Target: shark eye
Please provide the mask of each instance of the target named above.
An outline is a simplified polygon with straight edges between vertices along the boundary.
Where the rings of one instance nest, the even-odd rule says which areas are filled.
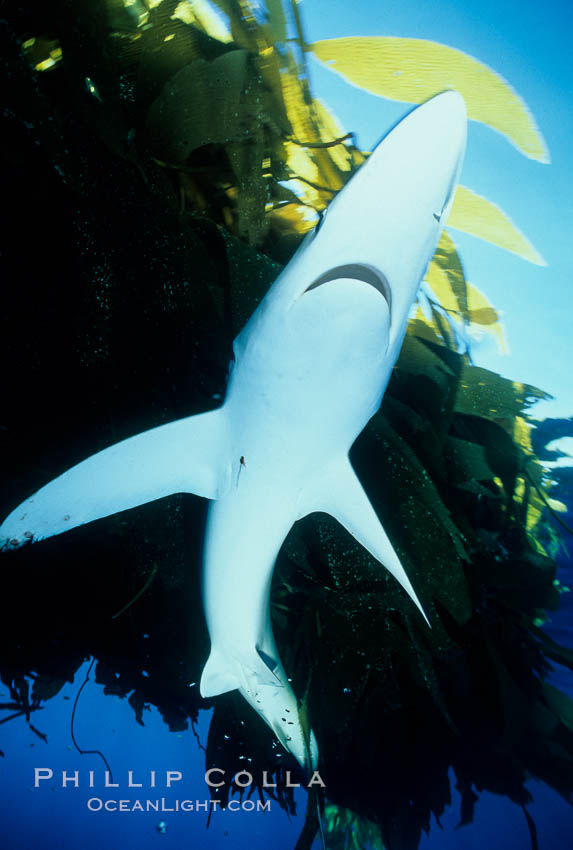
[[[374,287],[383,296],[391,311],[391,290],[387,279],[382,273],[370,266],[361,264],[349,264],[336,267],[330,270],[318,278],[306,289],[304,294],[321,286],[329,282],[343,278],[360,281],[368,284]]]

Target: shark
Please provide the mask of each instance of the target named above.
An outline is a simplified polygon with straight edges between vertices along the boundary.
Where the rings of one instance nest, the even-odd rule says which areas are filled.
[[[319,755],[316,737],[308,726],[277,649],[271,621],[270,591],[276,557],[294,522],[313,512],[326,512],[338,520],[399,582],[425,619],[424,610],[392,544],[350,464],[349,449],[379,407],[406,332],[409,314],[453,201],[465,151],[467,118],[464,100],[456,91],[445,91],[412,110],[386,136],[333,200],[235,339],[224,401],[219,408],[162,425],[119,442],[87,458],[41,488],[12,511],[0,527],[0,548],[8,551],[171,494],[186,492],[209,498],[202,567],[202,595],[211,647],[200,681],[200,694],[207,699],[237,689],[305,770],[316,770]]]

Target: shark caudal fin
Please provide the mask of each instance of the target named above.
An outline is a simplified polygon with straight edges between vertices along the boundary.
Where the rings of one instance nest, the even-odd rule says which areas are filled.
[[[229,488],[232,475],[226,416],[222,407],[214,411],[176,421],[147,431],[118,443],[86,459],[46,485],[12,511],[0,528],[0,549],[15,549],[29,542],[44,539],[97,519],[179,492],[187,492],[213,499],[217,498]]]
[[[405,571],[384,529],[350,463],[347,456],[329,466],[325,472],[302,496],[299,518],[316,511],[328,513],[340,522],[361,545],[395,577],[416,605],[429,625],[428,619]]]
[[[230,655],[217,649],[213,648],[203,671],[200,684],[200,693],[204,698],[213,697],[231,690],[237,689],[247,701],[269,726],[285,749],[293,755],[304,770],[316,770],[318,759],[318,747],[314,734],[302,717],[300,707],[280,661],[266,654],[255,648],[239,657]]]

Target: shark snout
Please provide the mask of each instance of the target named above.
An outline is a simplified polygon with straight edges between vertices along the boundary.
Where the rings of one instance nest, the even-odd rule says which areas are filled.
[[[451,90],[436,95],[421,105],[413,109],[391,133],[398,144],[405,144],[418,154],[413,157],[423,162],[426,158],[424,151],[438,159],[447,160],[448,164],[455,169],[464,155],[466,142],[467,112],[464,98],[456,91]],[[440,163],[435,161],[435,165],[439,167]]]
[[[465,128],[467,120],[467,111],[464,98],[458,91],[450,90],[436,95],[414,110],[419,121],[427,120],[429,115],[432,124],[438,124],[450,134],[459,134],[462,140],[465,141]]]
[[[435,96],[411,112],[395,129],[387,139],[393,143],[394,150],[389,158],[401,162],[403,171],[408,171],[416,181],[419,197],[429,199],[429,194],[434,194],[434,211],[439,219],[443,219],[451,204],[461,169],[466,148],[467,114],[464,98],[457,91],[447,91]],[[402,178],[407,183],[407,174],[403,173]]]
[[[467,130],[467,112],[464,98],[456,91],[447,91],[436,96],[417,109],[414,114],[421,124],[420,131],[423,140],[426,136],[429,150],[433,151],[435,169],[442,176],[442,203],[434,212],[434,216],[441,225],[445,224],[452,206],[465,154]]]

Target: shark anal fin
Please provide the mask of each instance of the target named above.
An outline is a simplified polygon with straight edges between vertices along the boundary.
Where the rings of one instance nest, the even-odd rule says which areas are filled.
[[[6,519],[0,528],[0,549],[14,549],[30,541],[43,539],[97,519],[179,492],[190,492],[213,500],[229,489],[231,477],[231,462],[224,407],[214,411],[190,417],[152,429],[122,441],[93,455],[56,478],[18,506]]]
[[[405,571],[380,521],[350,463],[348,457],[344,457],[329,466],[312,486],[302,494],[299,518],[316,511],[328,513],[341,523],[354,538],[395,577],[416,605],[429,625],[428,619]]]

